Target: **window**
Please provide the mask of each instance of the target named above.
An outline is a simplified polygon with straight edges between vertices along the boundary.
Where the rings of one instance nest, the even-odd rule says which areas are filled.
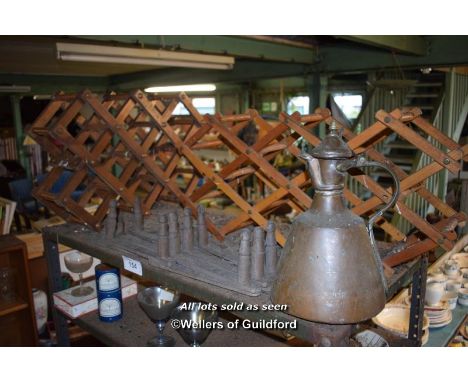
[[[351,94],[340,93],[336,94],[333,94],[334,100],[346,116],[348,120],[353,120],[357,118],[362,107],[362,103],[363,97],[359,94]]]
[[[297,111],[301,114],[309,114],[309,97],[307,96],[298,96],[290,99],[287,105],[287,114],[291,114]]]
[[[193,98],[192,101],[195,108],[202,114],[215,114],[216,110],[215,105],[216,107],[216,101],[214,97],[204,97],[202,98]],[[189,113],[183,104],[179,102],[176,107],[173,114],[176,115],[188,115]]]

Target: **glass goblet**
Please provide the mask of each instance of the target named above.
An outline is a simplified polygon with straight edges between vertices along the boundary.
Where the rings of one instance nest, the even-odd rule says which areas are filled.
[[[198,347],[206,340],[211,331],[212,323],[218,322],[218,312],[215,310],[206,310],[200,309],[200,304],[194,304],[193,309],[185,309],[182,304],[176,308],[171,318],[173,318],[186,323],[186,327],[180,327],[178,331],[182,338],[189,346]],[[189,323],[193,323],[195,325],[190,325]]]
[[[90,269],[93,263],[93,257],[82,253],[78,251],[74,251],[67,253],[64,257],[64,261],[67,268],[69,270],[73,273],[79,273],[79,287],[73,289],[71,292],[72,295],[77,297],[90,295],[95,290],[89,286],[83,286],[83,273]]]
[[[148,346],[173,346],[175,342],[174,338],[163,334],[166,323],[170,316],[173,309],[177,306],[179,299],[179,293],[173,290],[156,286],[154,287],[149,287],[139,292],[137,296],[138,303],[142,309],[147,315],[156,325],[158,333],[156,337],[150,339],[147,343]]]

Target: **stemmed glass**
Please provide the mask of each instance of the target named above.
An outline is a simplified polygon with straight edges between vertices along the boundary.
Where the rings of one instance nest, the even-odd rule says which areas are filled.
[[[191,322],[196,325],[187,325],[185,329],[181,327],[177,329],[182,338],[189,346],[198,347],[206,340],[212,329],[205,328],[210,326],[203,323],[212,323],[218,321],[218,314],[216,310],[206,310],[200,309],[200,304],[194,304],[194,309],[185,309],[182,304],[176,308],[173,313],[172,318],[179,320],[179,321],[188,323]]]
[[[93,257],[82,253],[78,251],[73,251],[68,253],[64,257],[64,261],[66,266],[71,272],[79,274],[79,286],[71,291],[71,294],[76,297],[85,296],[92,294],[94,290],[92,287],[88,286],[84,287],[83,284],[83,273],[90,269],[93,263]]]
[[[174,338],[163,334],[166,322],[170,316],[172,311],[179,302],[179,293],[173,290],[156,286],[144,289],[138,293],[137,298],[140,306],[147,315],[156,325],[158,331],[158,335],[147,342],[147,346],[173,346],[175,342]]]

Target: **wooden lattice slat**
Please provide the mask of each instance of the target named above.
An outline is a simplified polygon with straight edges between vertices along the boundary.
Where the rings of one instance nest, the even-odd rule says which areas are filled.
[[[280,113],[279,122],[272,123],[265,120],[254,110],[248,110],[245,114],[202,116],[186,94],[166,97],[150,96],[139,90],[126,94],[109,94],[99,97],[86,90],[74,95],[57,94],[29,129],[29,134],[52,155],[54,168],[44,183],[35,190],[35,195],[47,206],[66,219],[77,221],[99,228],[109,201],[118,196],[120,208],[131,209],[137,194],[142,201],[142,211],[149,213],[154,203],[163,196],[173,196],[197,217],[197,202],[210,197],[225,195],[240,209],[241,213],[219,228],[209,220],[206,225],[214,236],[221,240],[227,234],[252,223],[266,228],[269,215],[285,204],[298,212],[308,209],[312,201],[307,192],[312,184],[306,171],[302,170],[292,176],[284,176],[272,163],[279,154],[287,152],[297,158],[301,153],[296,144],[300,138],[315,148],[321,142],[314,130],[321,122],[332,123],[331,111],[318,108],[313,115],[305,115]],[[381,110],[376,114],[376,121],[358,135],[344,127],[343,135],[351,149],[356,153],[385,164],[393,170],[400,180],[402,193],[394,210],[426,236],[422,240],[413,235],[408,238],[382,216],[377,223],[394,241],[407,240],[403,255],[388,262],[394,264],[439,245],[450,250],[454,241],[452,225],[466,219],[429,191],[424,183],[428,178],[445,169],[455,173],[461,168],[461,161],[468,157],[468,146],[461,147],[421,117],[421,111],[416,108],[403,108],[388,112]],[[376,149],[376,145],[395,133],[431,158],[434,161],[410,175]],[[392,188],[381,187],[372,176],[357,172],[352,176],[373,195],[364,201],[348,189],[343,190],[355,213],[368,216],[391,197]],[[443,215],[443,221],[432,225],[405,204],[405,198],[415,192]],[[209,148],[226,148],[234,158],[217,172],[204,162],[198,150]],[[247,201],[238,193],[238,185],[249,177],[254,177],[270,192],[255,202]],[[262,133],[256,142],[250,146],[237,137],[239,132],[251,124],[257,125]],[[60,195],[50,193],[50,189],[66,167],[75,172]],[[98,213],[89,216],[84,207],[96,195],[102,202]],[[87,186],[82,200],[76,201],[69,197],[83,183]],[[189,112],[189,116],[174,116],[174,110],[180,101]],[[276,238],[281,245],[285,242],[284,236],[277,229]],[[426,135],[439,143],[441,148],[436,147],[421,135]],[[184,178],[182,184],[178,179],[182,174]]]

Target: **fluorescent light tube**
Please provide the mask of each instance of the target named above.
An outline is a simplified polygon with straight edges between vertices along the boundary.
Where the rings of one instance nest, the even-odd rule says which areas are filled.
[[[127,48],[98,45],[73,44],[63,43],[56,43],[57,59],[65,61],[91,62],[157,66],[161,66],[184,67],[195,68],[218,69],[223,70],[232,69],[234,62],[234,57],[199,54],[176,52],[152,49]]]
[[[167,93],[190,92],[211,92],[216,90],[216,86],[213,84],[197,84],[195,85],[189,85],[167,86],[158,86],[146,88],[144,92],[153,93]]]
[[[0,86],[0,93],[27,93],[31,91],[31,87],[30,86],[26,86],[8,85],[2,86],[4,85]]]

